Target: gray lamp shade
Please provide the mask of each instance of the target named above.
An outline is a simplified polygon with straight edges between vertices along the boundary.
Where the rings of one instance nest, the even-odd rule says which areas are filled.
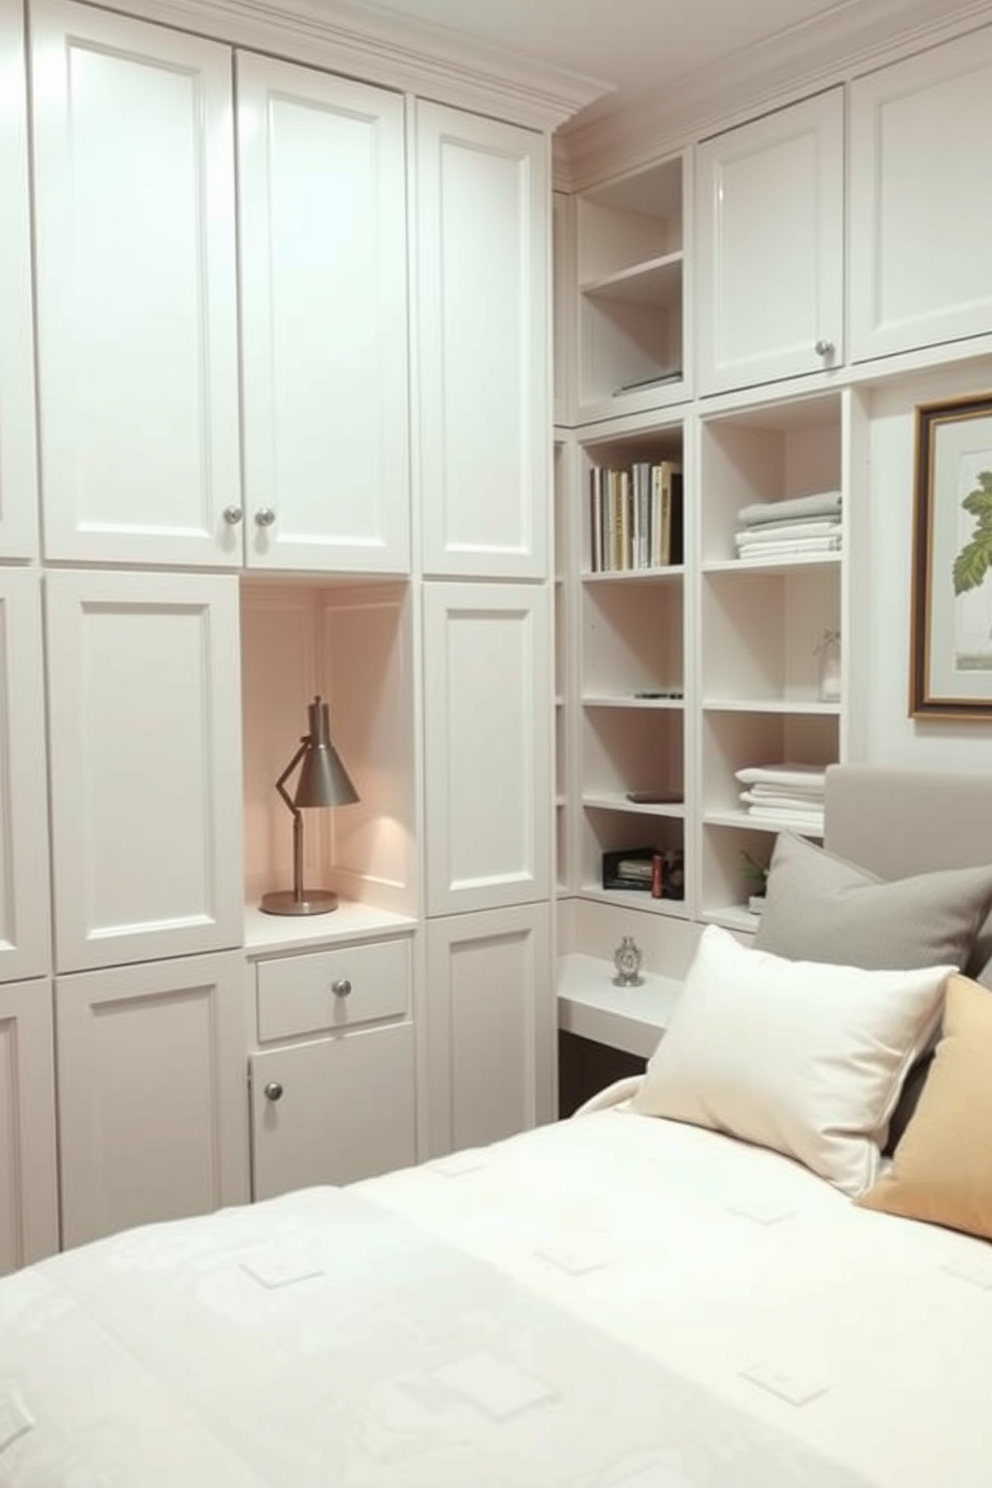
[[[298,809],[328,807],[356,803],[360,798],[330,739],[329,732],[329,707],[318,695],[308,707],[309,739],[301,762],[292,804]]]

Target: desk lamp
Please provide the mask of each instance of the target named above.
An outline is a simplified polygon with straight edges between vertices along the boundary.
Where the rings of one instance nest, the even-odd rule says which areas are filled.
[[[276,783],[276,788],[293,816],[293,886],[291,890],[278,890],[263,895],[260,908],[266,913],[285,915],[312,915],[326,913],[337,908],[338,896],[331,890],[303,888],[303,831],[302,810],[311,808],[339,806],[358,802],[359,796],[329,737],[329,707],[318,695],[308,707],[309,732],[302,736],[299,747]],[[286,788],[286,783],[299,764],[300,768],[293,795]]]

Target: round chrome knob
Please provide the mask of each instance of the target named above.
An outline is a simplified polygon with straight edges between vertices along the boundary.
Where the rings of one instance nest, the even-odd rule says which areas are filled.
[[[243,520],[243,511],[240,507],[229,505],[223,509],[223,517],[225,522],[232,526],[238,525]]]
[[[271,526],[276,520],[275,513],[271,508],[263,507],[256,511],[254,519],[257,525],[263,528]]]
[[[264,1087],[264,1094],[267,1099],[273,1102],[279,1101],[282,1097],[285,1089],[280,1081],[268,1081]]]
[[[825,358],[833,356],[836,350],[835,344],[831,341],[820,338],[815,344],[815,352],[821,357]]]
[[[349,996],[352,990],[352,984],[349,979],[345,978],[334,980],[331,990],[337,996],[343,998]]]

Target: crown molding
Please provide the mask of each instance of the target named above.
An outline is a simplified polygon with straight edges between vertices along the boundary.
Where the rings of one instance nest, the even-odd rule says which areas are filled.
[[[543,131],[553,130],[610,90],[605,83],[541,64],[497,48],[469,45],[446,28],[405,23],[398,18],[385,18],[339,0],[180,0],[102,0],[100,7],[348,76]]]
[[[745,50],[716,69],[695,73],[661,97],[644,97],[612,112],[601,101],[586,121],[580,117],[562,129],[555,141],[555,177],[560,189],[584,189],[618,173],[646,165],[706,137],[981,26],[992,24],[991,0],[921,0],[909,13],[899,0],[877,0],[869,23],[851,4],[842,4],[823,18],[789,28],[771,40]]]

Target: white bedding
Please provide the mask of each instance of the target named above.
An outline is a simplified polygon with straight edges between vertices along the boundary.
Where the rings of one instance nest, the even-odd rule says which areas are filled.
[[[5,1488],[381,1488],[792,1488],[983,1488],[992,1474],[992,1250],[981,1241],[863,1210],[792,1161],[697,1128],[608,1109],[479,1150],[341,1190],[319,1189],[193,1221],[138,1230],[56,1258],[0,1282],[0,1483]]]

